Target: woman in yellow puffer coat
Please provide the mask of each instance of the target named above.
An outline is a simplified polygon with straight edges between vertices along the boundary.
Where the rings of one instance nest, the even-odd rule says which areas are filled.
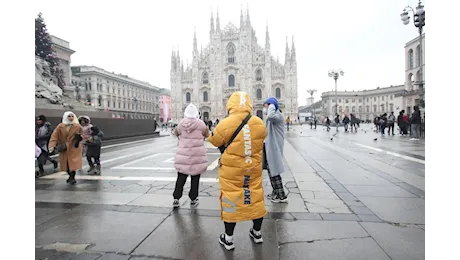
[[[266,130],[264,122],[258,116],[251,116],[246,124],[238,134],[231,144],[226,148],[221,157],[219,172],[219,182],[221,190],[220,201],[221,199],[221,218],[223,219],[225,227],[225,234],[220,235],[219,242],[228,250],[234,249],[233,238],[233,232],[237,222],[249,220],[253,220],[254,226],[249,232],[255,243],[262,243],[261,227],[263,219],[266,213],[264,202],[264,193],[262,183],[262,157],[263,143],[266,136]],[[249,96],[246,92],[234,92],[229,99],[226,107],[229,115],[218,124],[208,139],[214,146],[218,147],[227,145],[235,131],[247,116],[252,113],[253,106]]]

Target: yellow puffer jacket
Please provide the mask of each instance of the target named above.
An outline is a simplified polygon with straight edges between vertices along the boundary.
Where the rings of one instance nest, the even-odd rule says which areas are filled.
[[[236,222],[260,218],[265,216],[266,212],[264,201],[264,193],[262,183],[262,157],[263,143],[266,136],[266,130],[264,122],[258,116],[252,116],[230,145],[226,149],[221,158],[221,164],[219,170],[219,182],[221,190],[220,201],[221,199],[221,218],[226,222]],[[227,111],[229,111],[229,116],[221,121],[216,127],[208,139],[214,146],[218,147],[227,143],[235,131],[248,114],[252,112],[252,103],[247,93],[243,92],[234,92],[227,103]]]

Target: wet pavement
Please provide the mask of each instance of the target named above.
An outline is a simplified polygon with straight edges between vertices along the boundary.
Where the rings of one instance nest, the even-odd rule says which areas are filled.
[[[220,246],[217,239],[223,231],[223,224],[220,219],[219,190],[217,169],[218,151],[207,142],[209,164],[207,172],[200,177],[200,205],[191,209],[188,193],[190,181],[185,186],[180,209],[172,210],[172,197],[176,176],[173,160],[177,141],[173,136],[166,136],[112,146],[102,150],[102,176],[86,175],[87,164],[77,178],[77,186],[66,185],[66,173],[52,173],[36,180],[35,198],[36,204],[36,259],[280,259],[424,259],[425,229],[424,141],[409,141],[408,137],[392,136],[383,137],[371,131],[371,125],[363,124],[357,133],[344,133],[342,127],[337,135],[334,128],[328,133],[321,127],[311,131],[310,126],[295,126],[286,134],[284,163],[287,171],[282,175],[289,198],[289,204],[275,204],[265,199],[267,212],[262,229],[265,243],[256,245],[249,238],[250,222],[238,223],[235,232],[235,250],[229,253]],[[264,191],[271,194],[271,185],[264,171]]]

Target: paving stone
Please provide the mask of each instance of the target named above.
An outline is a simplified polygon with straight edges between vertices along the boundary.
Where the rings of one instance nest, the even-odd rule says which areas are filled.
[[[37,248],[36,246],[35,251],[35,258],[38,259],[45,259],[53,255],[58,252],[55,250],[45,250],[41,248]]]
[[[317,191],[332,192],[331,188],[325,183],[323,182],[297,182],[299,190],[304,191]]]
[[[289,189],[289,193],[300,194],[300,190],[297,188],[289,188],[288,191]],[[270,192],[271,194],[271,191]]]
[[[356,221],[360,220],[357,215],[353,214],[337,213],[320,213],[321,217],[325,220],[329,220],[344,221]]]
[[[320,214],[318,213],[302,213],[294,212],[290,214],[296,219],[299,220],[322,220],[322,218]]]
[[[346,185],[346,187],[350,193],[359,198],[360,197],[401,197],[412,198],[416,197],[415,195],[405,190],[398,186],[366,186],[350,185]]]
[[[98,257],[101,257],[101,254],[93,253],[84,252],[79,254],[73,258],[71,259],[74,260],[90,260],[101,259]]]
[[[295,219],[291,213],[283,212],[267,212],[267,214],[265,218],[273,219],[277,220],[275,219],[291,220],[295,220]]]
[[[294,182],[289,182],[284,185],[286,188],[297,188],[297,184]]]
[[[35,211],[35,226],[41,225],[42,224],[52,219],[65,214],[71,211],[70,209],[61,209],[55,208],[57,209],[51,208],[36,208]]]
[[[344,239],[328,241],[316,241],[312,243],[297,243],[281,245],[280,248],[280,259],[298,260],[313,259],[336,260],[391,260],[379,246],[375,242],[372,238],[351,238],[347,239]]]
[[[370,215],[358,215],[360,214],[357,215],[362,222],[375,222],[380,223],[378,222],[383,222],[382,220],[375,215],[374,214]]]
[[[171,206],[167,208],[161,207],[148,207],[136,206],[132,206],[132,208],[130,212],[137,213],[144,213],[163,214],[169,214],[173,210],[172,206],[172,202],[171,205]]]
[[[124,205],[135,199],[141,195],[136,193],[124,193],[102,192],[75,191],[74,191],[50,191],[45,194],[35,194],[35,200],[45,202],[62,202],[66,203],[89,204],[105,204],[120,205]]]
[[[326,192],[318,191],[314,191],[314,198],[317,199],[334,199],[339,200],[339,197],[333,192]]]
[[[341,200],[325,199],[308,199],[304,201],[306,206],[309,212],[318,213],[351,213],[347,206]]]
[[[418,198],[394,198],[372,197],[360,197],[361,201],[376,215],[381,219],[385,221],[395,223],[418,224],[425,224],[425,200]]]
[[[350,208],[355,214],[366,215],[374,215],[374,212],[373,212],[366,207],[359,207],[351,206]]]
[[[110,253],[106,254],[105,254],[101,257],[96,260],[126,260],[130,259],[131,256],[129,255],[122,255]]]
[[[337,193],[344,192],[348,192],[348,190],[342,185],[338,183],[333,183],[329,184],[330,188],[335,192]]]

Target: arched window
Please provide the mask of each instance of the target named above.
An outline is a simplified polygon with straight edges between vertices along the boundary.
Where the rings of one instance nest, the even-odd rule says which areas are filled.
[[[98,97],[98,105],[99,107],[102,106],[102,97],[100,94]]]
[[[231,87],[235,87],[235,76],[232,74],[228,76],[228,86]]]
[[[256,81],[262,81],[262,70],[261,69],[257,69],[256,72]]]
[[[92,90],[92,86],[90,82],[89,84],[89,88],[90,92]]]
[[[234,63],[235,61],[235,46],[231,43],[230,42],[227,48],[228,56],[228,63]]]
[[[209,92],[205,91],[203,93],[203,102],[208,102],[208,93]]]
[[[277,99],[281,98],[281,89],[280,88],[276,88],[275,93],[277,95],[275,95]]]
[[[203,84],[208,84],[209,82],[208,74],[205,70],[205,72],[203,72],[202,79]]]
[[[370,111],[370,107],[368,106],[366,106],[366,112],[369,113]]]
[[[191,101],[191,96],[190,92],[186,92],[186,103],[190,103]]]
[[[364,108],[361,106],[359,106],[359,111],[360,113],[364,111],[361,110]]]
[[[262,92],[260,88],[258,90],[257,88],[256,94],[257,100],[261,100],[262,98]]]
[[[413,69],[414,67],[414,54],[412,49],[410,49],[409,52],[409,69]]]
[[[349,113],[349,107],[347,105],[345,108],[345,112],[348,113]]]
[[[85,81],[85,91],[88,91],[88,85]]]
[[[373,106],[374,112],[375,114],[377,111],[377,105],[375,105]]]

